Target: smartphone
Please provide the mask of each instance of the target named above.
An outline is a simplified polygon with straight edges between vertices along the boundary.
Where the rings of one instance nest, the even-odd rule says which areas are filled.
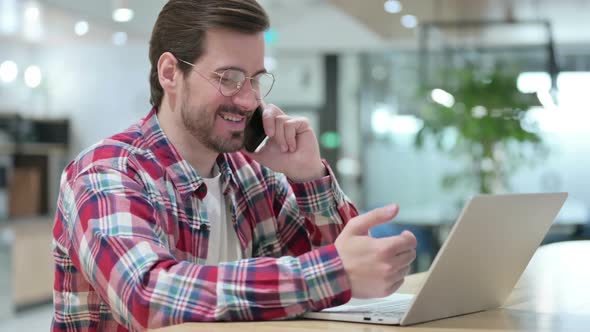
[[[249,152],[256,152],[259,147],[261,147],[267,136],[265,133],[263,125],[262,114],[263,110],[260,105],[254,112],[246,126],[244,133],[244,145],[245,149]]]

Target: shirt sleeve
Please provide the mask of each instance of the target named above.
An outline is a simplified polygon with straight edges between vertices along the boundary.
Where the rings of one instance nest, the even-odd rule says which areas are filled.
[[[283,201],[282,206],[284,210],[279,214],[284,216],[288,219],[305,219],[300,222],[304,224],[314,247],[319,247],[325,245],[332,244],[340,233],[347,222],[352,218],[358,215],[357,209],[341,189],[329,164],[323,159],[328,175],[312,181],[304,182],[295,182],[288,180],[288,186],[282,186],[287,189],[279,189],[280,194],[276,198]],[[283,224],[287,227],[294,224],[286,220]],[[296,213],[288,212],[289,211],[296,211]],[[286,231],[287,234],[294,233]]]
[[[334,245],[328,245],[299,255],[276,258],[254,258],[212,266],[205,266],[177,260],[171,252],[164,226],[141,183],[133,173],[101,166],[88,169],[63,183],[58,210],[67,233],[63,245],[76,267],[109,307],[117,321],[131,330],[161,327],[191,321],[240,320],[264,320],[291,317],[302,313],[344,303],[350,298],[350,287]]]

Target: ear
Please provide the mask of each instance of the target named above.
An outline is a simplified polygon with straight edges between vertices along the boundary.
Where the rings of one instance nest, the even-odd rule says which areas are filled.
[[[177,70],[177,59],[173,54],[169,52],[164,52],[160,57],[158,61],[158,74],[159,82],[163,89],[166,94],[171,95],[175,95],[178,82],[181,76],[180,71]]]

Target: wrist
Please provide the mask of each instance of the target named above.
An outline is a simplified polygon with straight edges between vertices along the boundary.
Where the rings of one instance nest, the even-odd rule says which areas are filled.
[[[288,177],[294,182],[304,182],[316,180],[328,175],[328,171],[324,164],[320,161],[317,165],[312,168],[307,168],[301,171],[294,175]]]

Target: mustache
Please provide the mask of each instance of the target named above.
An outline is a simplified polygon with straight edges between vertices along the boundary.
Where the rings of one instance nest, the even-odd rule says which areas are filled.
[[[249,118],[253,113],[253,111],[242,111],[236,107],[227,105],[220,105],[217,110],[217,113],[226,113],[233,114],[246,117]]]

